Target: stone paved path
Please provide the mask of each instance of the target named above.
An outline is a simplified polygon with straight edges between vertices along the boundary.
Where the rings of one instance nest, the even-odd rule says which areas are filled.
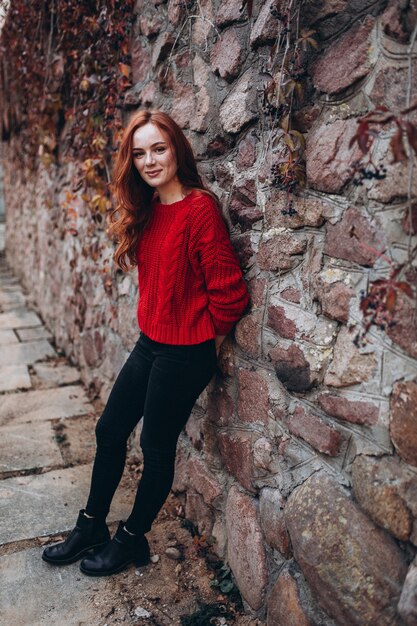
[[[78,563],[64,567],[52,567],[41,560],[43,544],[72,528],[80,508],[84,505],[88,491],[94,447],[93,434],[97,416],[79,380],[79,372],[56,352],[51,335],[35,312],[27,307],[25,294],[7,266],[2,248],[4,224],[0,224],[0,626],[46,626],[105,625],[94,597],[109,588],[109,579],[89,579],[79,572]],[[116,495],[109,521],[123,518],[129,512],[128,495],[122,491]]]

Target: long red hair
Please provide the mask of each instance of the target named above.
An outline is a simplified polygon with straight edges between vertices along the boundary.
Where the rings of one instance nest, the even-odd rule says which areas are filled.
[[[137,129],[148,123],[152,123],[167,134],[176,155],[178,165],[177,176],[185,192],[197,189],[211,195],[220,209],[220,204],[216,195],[205,187],[198,172],[195,158],[190,144],[179,125],[167,114],[158,110],[142,110],[132,115],[124,131],[114,168],[112,186],[116,201],[116,207],[110,214],[109,234],[114,235],[118,244],[113,257],[116,263],[123,271],[127,271],[137,264],[136,252],[139,239],[149,221],[152,211],[152,199],[155,193],[155,189],[146,183],[139,174],[133,163],[133,135]],[[128,258],[131,265],[126,262]]]

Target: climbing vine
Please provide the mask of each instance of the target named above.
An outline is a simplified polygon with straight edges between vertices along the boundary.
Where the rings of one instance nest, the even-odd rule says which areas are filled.
[[[111,206],[109,185],[110,179],[111,155],[117,149],[122,126],[119,109],[125,92],[131,85],[130,72],[129,36],[133,19],[133,0],[30,0],[13,0],[8,10],[3,0],[2,5],[6,18],[0,41],[2,60],[0,78],[1,104],[3,112],[2,129],[3,139],[9,139],[13,157],[20,161],[22,169],[36,171],[38,159],[46,166],[71,161],[81,165],[81,171],[73,183],[73,189],[66,194],[63,205],[67,212],[69,231],[76,236],[73,201],[79,193],[91,210],[96,222],[103,222],[103,216]]]
[[[307,63],[310,51],[317,47],[314,30],[300,29],[300,12],[303,1],[285,0],[276,2],[270,8],[271,18],[279,22],[279,34],[271,50],[264,73],[268,77],[262,95],[262,111],[269,120],[269,143],[272,147],[275,155],[271,168],[272,184],[287,193],[287,204],[282,210],[283,215],[292,216],[296,214],[293,204],[293,194],[306,183],[305,155],[305,140],[303,134],[294,126],[294,112],[303,104],[308,87]]]

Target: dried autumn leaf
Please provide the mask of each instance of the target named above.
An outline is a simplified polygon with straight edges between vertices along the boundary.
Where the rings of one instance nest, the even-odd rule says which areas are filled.
[[[282,117],[280,123],[282,129],[286,132],[288,132],[289,124],[289,115],[287,114]]]
[[[301,45],[302,49],[306,50],[309,45],[310,45],[315,48],[317,48],[317,41],[312,37],[316,32],[315,30],[311,30],[307,31],[303,29],[300,34],[300,38],[295,42],[300,45]]]
[[[405,282],[397,282],[396,285],[396,287],[407,295],[411,298],[413,297],[413,291],[411,285]]]
[[[414,152],[417,156],[417,129],[411,122],[407,121],[405,123],[405,128],[407,136],[408,141]]]
[[[296,130],[292,130],[288,132],[290,133],[289,134],[297,138],[300,144],[301,148],[305,148],[305,139],[302,133]]]
[[[130,66],[127,65],[122,63],[119,63],[119,69],[122,74],[127,78],[129,78],[130,72]]]
[[[386,308],[390,313],[394,313],[396,304],[397,296],[396,291],[391,287],[390,287],[387,294],[386,301]]]
[[[403,130],[401,126],[399,126],[396,132],[391,139],[390,143],[390,147],[393,154],[393,158],[392,163],[395,163],[403,161],[407,159],[407,154],[405,150],[403,139]]]

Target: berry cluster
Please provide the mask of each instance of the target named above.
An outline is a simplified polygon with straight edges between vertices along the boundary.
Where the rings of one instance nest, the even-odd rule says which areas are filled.
[[[287,215],[290,217],[292,217],[298,214],[297,210],[293,208],[293,201],[291,197],[288,201],[287,206],[286,208],[281,210],[281,214],[285,216]]]
[[[365,180],[381,180],[385,179],[387,174],[387,170],[384,165],[378,166],[371,162],[366,165],[361,164],[361,163],[357,161],[352,164],[351,169],[351,174],[353,177],[353,184],[357,186],[362,186]]]

